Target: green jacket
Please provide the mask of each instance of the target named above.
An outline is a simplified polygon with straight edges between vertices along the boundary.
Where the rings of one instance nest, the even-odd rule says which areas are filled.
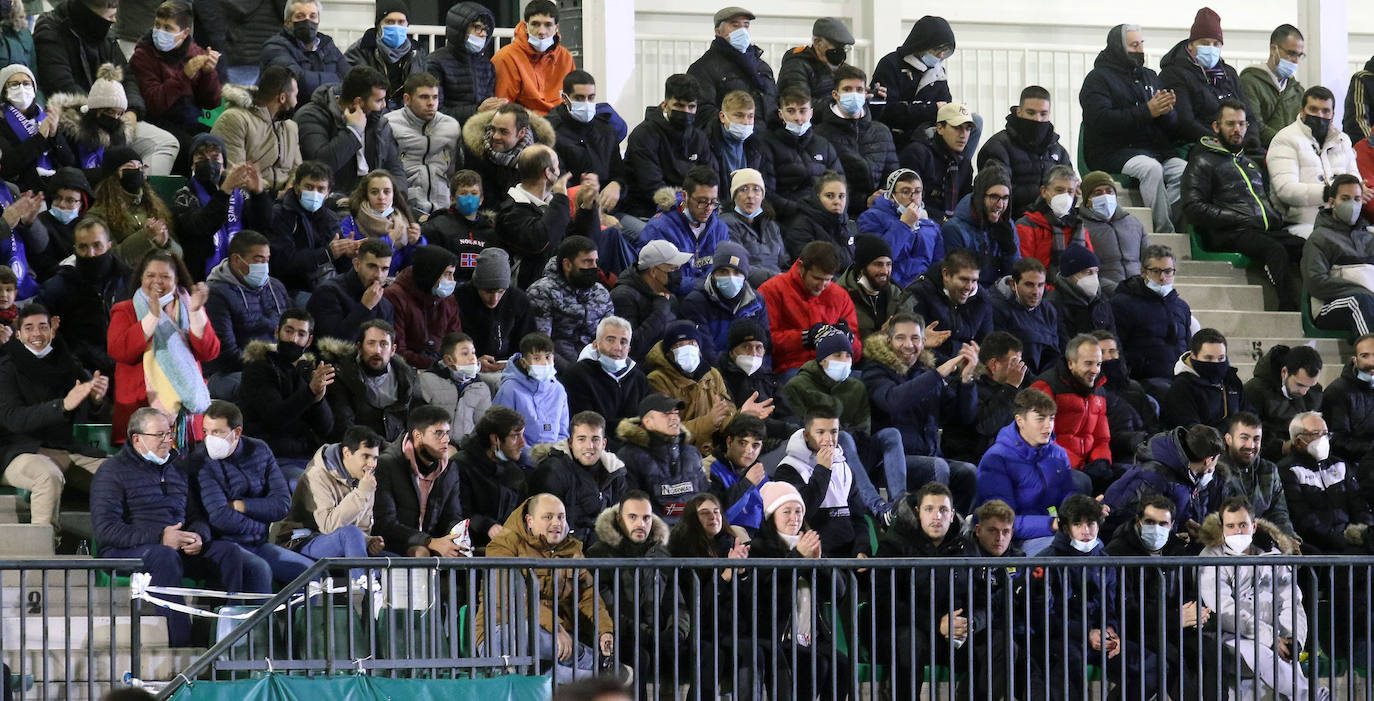
[[[809,360],[801,367],[798,374],[784,385],[781,391],[783,401],[794,416],[803,417],[810,408],[825,403],[836,407],[840,414],[840,429],[852,433],[871,433],[871,407],[865,386],[856,373],[852,373],[844,382],[837,383],[829,378],[816,360]]]
[[[1294,76],[1288,79],[1284,89],[1280,92],[1274,78],[1267,65],[1247,67],[1239,76],[1242,88],[1250,99],[1250,104],[1259,111],[1259,117],[1262,121],[1263,125],[1260,135],[1261,142],[1267,147],[1278,130],[1294,122],[1301,111],[1305,88]]]
[[[870,297],[859,284],[858,279],[862,272],[855,266],[851,266],[837,282],[849,294],[854,305],[858,322],[859,339],[865,338],[878,329],[894,314],[899,310],[898,299],[903,291],[890,281],[885,301],[880,297]],[[877,301],[885,302],[880,310],[875,307]]]

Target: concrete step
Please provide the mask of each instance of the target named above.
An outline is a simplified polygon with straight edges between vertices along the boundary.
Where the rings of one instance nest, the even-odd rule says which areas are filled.
[[[1152,215],[1151,211],[1148,207],[1138,206],[1127,206],[1126,211],[1133,216],[1140,220],[1144,227],[1145,231],[1149,232],[1154,230]]]
[[[1233,274],[1225,276],[1192,275],[1182,274],[1176,276],[1174,284],[1205,285],[1232,285],[1253,284],[1246,278],[1245,271],[1237,270]]]
[[[0,591],[0,616],[7,617],[31,616],[38,617],[47,616],[59,619],[64,615],[109,615],[112,611],[117,614],[128,615],[132,609],[128,587],[117,588],[112,592],[106,588],[87,588],[85,581],[65,588],[61,586],[37,587],[7,587]]]
[[[40,525],[11,523],[0,525],[0,557],[51,557],[54,553],[53,533],[51,525]]]
[[[1299,337],[1278,338],[1274,337],[1228,336],[1228,352],[1233,359],[1245,356],[1257,359],[1275,345],[1283,345],[1291,347],[1299,345],[1307,345],[1317,350],[1323,357],[1324,362],[1339,364],[1347,351],[1342,349],[1342,343],[1337,339],[1318,339]]]
[[[92,651],[93,660],[86,650],[73,651],[69,657],[63,649],[17,651],[7,649],[2,655],[14,674],[21,674],[20,662],[22,657],[24,674],[49,682],[84,682],[88,680],[107,684],[112,680],[122,683],[125,674],[132,670],[130,648],[121,647],[114,650],[112,668],[110,647],[98,647]],[[164,645],[144,645],[140,655],[141,666],[140,675],[144,681],[170,681],[204,652],[204,648],[171,648]],[[26,698],[39,698],[33,694]],[[44,671],[45,660],[48,667]]]
[[[1246,270],[1233,267],[1230,263],[1222,261],[1201,261],[1185,260],[1176,262],[1177,277],[1192,276],[1203,276],[1226,277],[1242,280],[1247,280]]]
[[[1197,318],[1203,328],[1215,328],[1227,337],[1238,336],[1301,338],[1303,334],[1299,312],[1280,312],[1258,311],[1237,312],[1231,309],[1219,308],[1210,304],[1205,307],[1200,303],[1191,303],[1193,317]]]
[[[29,504],[14,494],[0,495],[0,524],[28,523],[30,513]]]
[[[1147,239],[1148,245],[1161,245],[1168,246],[1177,257],[1187,260],[1191,258],[1191,244],[1187,234],[1148,233]]]
[[[43,649],[45,633],[47,637],[46,645],[48,649],[83,649],[89,646],[110,648],[112,632],[115,646],[128,644],[132,628],[130,616],[70,616],[70,628],[61,616],[52,617],[30,616],[6,616],[0,619],[0,637],[6,650],[29,649]],[[140,617],[141,642],[145,645],[165,646],[168,642],[166,620],[163,616],[145,615]],[[25,636],[21,643],[21,633]]]
[[[1237,312],[1264,311],[1264,301],[1263,290],[1258,286],[1243,284],[1226,284],[1210,285],[1186,283],[1177,283],[1175,288],[1180,296],[1192,307],[1204,306],[1233,310]]]
[[[9,588],[23,586],[29,588],[38,588],[45,584],[51,588],[60,588],[69,584],[74,588],[87,586],[92,579],[87,570],[43,569],[8,569],[0,571],[0,587]],[[77,562],[86,562],[92,559],[87,555],[53,555],[47,559]],[[3,527],[0,527],[0,536],[3,536]]]

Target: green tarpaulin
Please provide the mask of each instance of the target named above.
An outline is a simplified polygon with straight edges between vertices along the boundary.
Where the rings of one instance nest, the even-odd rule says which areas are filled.
[[[172,701],[318,701],[325,698],[334,701],[391,701],[401,699],[412,701],[447,701],[455,699],[480,699],[484,701],[547,701],[551,695],[551,685],[548,677],[527,677],[512,675],[483,679],[439,680],[395,679],[357,675],[312,678],[272,674],[262,678],[225,682],[198,681],[182,687],[172,697]]]

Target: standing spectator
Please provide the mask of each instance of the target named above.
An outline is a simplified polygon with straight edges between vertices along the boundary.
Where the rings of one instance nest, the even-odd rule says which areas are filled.
[[[38,300],[62,321],[57,334],[84,367],[99,371],[109,377],[114,377],[116,364],[107,351],[105,341],[114,306],[129,297],[134,272],[114,254],[107,227],[99,217],[87,216],[78,221],[74,230],[74,255],[71,264],[60,266],[55,275],[44,283]]]
[[[674,321],[684,293],[679,282],[683,277],[682,267],[692,262],[692,253],[679,251],[670,240],[657,239],[648,242],[640,252],[637,264],[622,272],[610,294],[615,314],[627,320],[635,332],[630,356],[642,362],[650,350],[663,336],[665,328]]]
[[[367,321],[378,320],[391,324],[395,318],[394,306],[386,297],[383,289],[391,266],[392,250],[380,239],[365,239],[359,247],[350,272],[338,276],[319,286],[310,297],[307,308],[318,321],[317,336],[345,339],[357,337],[361,326]]]
[[[1238,497],[1248,500],[1257,518],[1263,518],[1289,537],[1295,536],[1279,469],[1274,463],[1261,457],[1262,428],[1260,418],[1249,412],[1241,412],[1231,417],[1223,437],[1227,449],[1219,462],[1218,474],[1224,477],[1221,496],[1227,500]]]
[[[722,98],[717,120],[704,124],[703,128],[706,132],[721,183],[732,183],[734,174],[739,170],[760,168],[763,156],[761,141],[750,137],[756,132],[756,103],[747,91],[736,90],[728,93]],[[730,209],[727,204],[725,211]]]
[[[506,360],[515,352],[519,340],[535,329],[529,296],[522,289],[512,286],[509,258],[504,249],[488,248],[478,255],[470,283],[459,287],[455,294],[466,333],[472,337],[483,373],[499,372]]]
[[[842,21],[833,17],[821,17],[813,23],[811,45],[792,48],[783,55],[778,78],[778,87],[780,91],[792,87],[798,87],[810,93],[816,110],[824,114],[838,101],[839,84],[842,79],[838,69],[842,67],[854,68],[847,64],[848,52],[855,42],[852,32]],[[865,88],[861,85],[859,93],[866,92]]]
[[[542,117],[561,103],[560,93],[564,78],[576,68],[572,54],[562,45],[558,29],[558,7],[550,0],[532,0],[524,9],[522,22],[516,25],[512,41],[497,51],[492,59],[496,77],[495,95],[521,105]]]
[[[625,166],[620,149],[621,138],[613,122],[614,111],[598,112],[595,78],[585,71],[573,70],[563,80],[563,98],[559,106],[546,116],[555,133],[555,147],[562,170],[571,174],[570,180],[581,183],[586,174],[595,174],[601,187],[600,202],[602,211],[609,214],[618,210],[621,202],[628,193],[630,174]]]
[[[1226,338],[1216,330],[1208,328],[1198,331],[1191,339],[1188,353],[1184,354],[1175,366],[1175,376],[1161,402],[1160,416],[1162,425],[1167,428],[1181,426],[1185,427],[1200,423],[1222,429],[1227,425],[1228,418],[1240,412],[1254,411],[1243,392],[1243,386],[1235,369],[1229,364]]]
[[[823,136],[811,131],[814,113],[810,95],[804,90],[795,88],[784,91],[779,98],[778,119],[759,135],[762,153],[760,168],[765,181],[765,195],[780,219],[785,220],[795,215],[804,201],[811,197],[820,178],[829,170],[843,176],[844,169],[833,146]]]
[[[749,257],[741,245],[727,240],[717,246],[712,257],[712,265],[707,276],[686,296],[680,308],[682,318],[695,323],[702,341],[704,361],[714,365],[721,355],[729,351],[728,338],[730,329],[734,322],[741,319],[751,319],[763,326],[767,327],[767,311],[762,298],[748,282],[751,270]]]
[[[1311,234],[1317,212],[1325,198],[1325,185],[1341,174],[1360,176],[1350,137],[1330,127],[1334,112],[1334,97],[1330,90],[1322,86],[1313,86],[1304,93],[1302,112],[1296,121],[1280,129],[1271,143],[1267,162],[1275,198],[1290,233],[1306,238]]]
[[[849,210],[851,215],[857,217],[865,211],[868,196],[884,188],[888,174],[898,169],[898,161],[890,130],[885,124],[874,119],[867,103],[867,76],[862,70],[850,65],[844,65],[834,70],[834,88],[828,96],[834,102],[812,100],[823,105],[817,133],[825,138],[836,150],[845,173],[852,197]]]
[[[430,74],[418,72],[407,77],[402,88],[404,105],[388,113],[385,117],[397,142],[409,185],[406,197],[413,211],[422,216],[434,216],[450,206],[450,180],[462,162],[459,123],[452,117],[439,111],[439,81]]]
[[[399,182],[406,182],[406,173],[401,161],[400,151],[387,120],[381,119],[386,107],[387,82],[385,76],[371,68],[360,66],[348,72],[339,86],[332,81],[311,92],[309,102],[301,106],[294,118],[299,127],[301,155],[307,160],[324,163],[332,171],[332,188],[341,191],[351,190],[363,175],[377,169],[386,169]],[[301,90],[307,87],[302,79]]]
[[[801,494],[807,524],[819,535],[821,554],[826,557],[847,557],[861,550],[866,543],[859,540],[861,535],[867,535],[864,516],[870,512],[862,500],[855,480],[854,467],[849,463],[856,458],[846,453],[839,443],[840,421],[838,412],[832,407],[818,405],[806,411],[802,428],[793,433],[786,445],[786,452],[771,478],[773,485],[789,485]],[[765,495],[765,518],[772,513],[768,506],[774,502]]]
[[[140,161],[134,149],[128,146],[118,146],[107,150],[101,169],[102,178],[96,185],[94,202],[89,214],[101,217],[107,224],[116,246],[116,254],[131,266],[137,265],[150,251],[165,251],[181,257],[184,250],[174,236],[172,216],[166,204],[147,181],[147,166]]]
[[[493,399],[493,404],[510,408],[524,417],[525,442],[530,446],[560,441],[568,437],[569,410],[567,393],[561,382],[556,379],[554,344],[546,335],[535,332],[521,339],[519,353],[511,357],[502,374],[500,385]]]
[[[1117,185],[1110,175],[1101,171],[1093,171],[1084,176],[1082,186],[1084,205],[1079,212],[1092,251],[1100,262],[1100,275],[1104,290],[1111,291],[1127,279],[1141,274],[1141,254],[1148,244],[1143,223],[1128,212],[1126,207],[1120,205],[1117,193]]]
[[[901,288],[911,284],[928,270],[932,264],[944,258],[944,246],[939,225],[930,218],[923,205],[923,182],[919,174],[910,169],[900,168],[887,175],[884,189],[873,198],[871,206],[858,217],[857,226],[860,233],[877,235],[883,239],[894,254],[891,274],[893,282]]]
[[[26,9],[23,3],[13,3],[4,17],[0,17],[0,64],[6,66],[15,65],[32,66],[35,62],[34,38],[30,30],[26,14]]]
[[[753,272],[747,281],[756,288],[788,267],[788,259],[778,222],[771,207],[765,203],[765,192],[762,174],[752,167],[736,170],[730,181],[730,203],[723,206],[721,218],[726,223],[731,241],[742,245],[748,254]]]
[[[655,513],[660,513],[667,523],[676,524],[684,515],[684,506],[691,495],[708,491],[710,481],[702,468],[701,455],[693,444],[691,435],[682,425],[681,411],[686,408],[686,403],[659,393],[651,393],[644,397],[638,408],[638,417],[622,419],[617,428],[617,434],[623,445],[617,453],[627,466],[627,487],[647,492],[651,497]]]
[[[491,405],[492,389],[478,377],[481,367],[472,338],[463,332],[452,332],[445,335],[442,340],[439,360],[417,378],[420,398],[424,403],[438,406],[451,414],[453,434],[460,437],[470,434],[477,423]]]
[[[505,98],[495,97],[495,73],[491,58],[493,54],[495,22],[493,13],[483,5],[469,0],[455,4],[448,9],[445,21],[445,45],[435,50],[426,61],[425,70],[440,80],[442,112],[465,124],[477,112],[493,110],[510,102]]]
[[[392,305],[397,335],[396,340],[397,349],[410,365],[418,370],[428,369],[441,359],[441,343],[447,334],[461,330],[460,313],[457,302],[452,296],[457,284],[453,277],[457,258],[450,252],[436,246],[420,246],[416,251],[413,265],[402,271],[385,290],[383,295]]]
[[[554,252],[561,250],[570,234],[578,234],[590,244],[594,260],[597,250],[591,238],[599,224],[596,208],[597,187],[584,185],[577,190],[576,217],[570,216],[571,206],[567,195],[568,173],[560,173],[558,157],[551,147],[538,145],[523,150],[518,160],[519,183],[508,190],[496,217],[496,242],[515,258],[512,269],[519,288],[533,290],[533,286],[547,271]]]
[[[1083,334],[1070,339],[1065,346],[1063,359],[1044,371],[1030,387],[1051,397],[1057,403],[1055,441],[1064,448],[1071,466],[1089,476],[1098,492],[1103,491],[1119,473],[1112,467],[1111,438],[1107,414],[1107,403],[1103,386],[1107,380],[1101,374],[1102,350],[1094,336]]]
[[[460,500],[461,470],[452,464],[448,452],[450,441],[450,422],[447,413],[437,407],[426,405],[411,410],[407,417],[406,432],[379,456],[376,471],[375,531],[384,539],[387,551],[413,557],[453,557],[464,555],[452,532],[455,526],[468,517]]]
[[[570,411],[575,414],[593,412],[604,418],[608,425],[617,426],[621,420],[639,416],[638,404],[650,393],[647,377],[637,362],[629,356],[634,333],[632,326],[626,319],[616,316],[605,316],[597,324],[595,341],[579,353],[579,360],[563,374],[563,384],[568,391]],[[608,445],[619,446],[619,436],[607,435]]]
[[[1082,246],[1091,250],[1092,244],[1079,217],[1079,203],[1081,199],[1080,178],[1070,165],[1054,166],[1046,172],[1040,190],[1040,196],[1015,223],[1021,256],[1036,258],[1047,270],[1051,276],[1057,274],[1060,255],[1068,245]]]
[[[1332,434],[1332,444],[1337,455],[1352,463],[1365,463],[1369,452],[1374,448],[1374,382],[1369,378],[1374,378],[1374,335],[1365,334],[1354,340],[1354,355],[1345,363],[1340,376],[1324,393],[1322,409]]]
[[[1276,343],[1256,363],[1253,378],[1245,382],[1243,389],[1246,400],[1263,422],[1264,437],[1261,453],[1264,458],[1276,462],[1293,453],[1293,442],[1287,438],[1289,423],[1300,413],[1321,411],[1324,392],[1318,378],[1324,364],[1317,349],[1304,345],[1288,346]]]
[[[295,169],[289,188],[274,205],[268,236],[273,250],[270,270],[274,277],[282,281],[298,306],[304,306],[317,288],[348,269],[351,257],[357,256],[363,241],[342,239],[339,218],[334,208],[323,206],[331,191],[332,173],[326,164],[308,160]]]
[[[998,280],[1011,273],[1012,266],[1021,256],[1015,225],[1009,215],[1011,185],[1009,173],[1000,166],[990,166],[981,170],[973,182],[971,192],[960,199],[951,219],[944,222],[941,231],[944,249],[947,254],[955,249],[966,249],[976,258],[979,268],[979,284],[989,288]]]
[[[239,233],[250,230],[256,232],[266,231],[270,224],[274,196],[268,192],[255,166],[250,164],[229,165],[224,158],[225,145],[216,135],[205,133],[195,135],[188,150],[191,162],[189,182],[177,191],[172,202],[175,227],[186,255],[186,262],[196,280],[203,280],[230,254],[229,249]]]
[[[449,250],[459,258],[454,277],[461,286],[470,282],[474,275],[477,263],[488,244],[495,238],[494,212],[480,209],[484,199],[480,175],[473,170],[461,170],[453,175],[448,185],[450,205],[446,209],[432,211],[429,216],[421,225],[422,237],[436,245]]]
[[[604,537],[599,531],[599,516],[605,509],[610,508],[626,494],[626,465],[615,454],[606,450],[606,420],[596,412],[587,411],[572,415],[569,437],[565,441],[548,445],[544,451],[535,451],[537,462],[525,489],[533,493],[549,493],[563,501],[568,510],[568,522],[571,530],[593,541]]]
[[[1367,139],[1371,133],[1371,126],[1374,122],[1374,58],[1370,58],[1361,70],[1352,75],[1343,111],[1343,130],[1354,143]]]
[[[1057,166],[1072,166],[1070,154],[1060,143],[1051,118],[1051,95],[1047,89],[1033,84],[1021,90],[1018,106],[1011,108],[1004,130],[991,136],[978,154],[977,167],[981,170],[990,162],[998,162],[1010,172],[1013,184],[1012,195],[1011,218],[1019,219],[1042,194],[1042,184],[1046,182],[1048,171]]]
[[[805,345],[806,336],[813,336],[818,327],[846,323],[851,330],[859,328],[852,300],[842,288],[831,283],[840,269],[840,253],[834,245],[826,241],[813,241],[805,246],[797,260],[786,273],[770,279],[758,289],[768,310],[771,340],[774,348],[774,369],[783,380],[790,379],[803,364],[815,355]],[[861,353],[862,341],[854,338],[854,353],[856,357]]]
[[[902,45],[879,61],[873,75],[873,89],[886,88],[888,102],[878,115],[892,130],[899,147],[919,138],[938,121],[938,111],[943,105],[953,103],[944,63],[953,54],[956,45],[954,33],[945,18],[926,14],[915,23]]]
[[[224,159],[231,166],[246,163],[256,165],[265,188],[275,193],[286,189],[293,171],[302,163],[298,123],[287,118],[294,113],[298,102],[299,91],[297,79],[289,69],[275,65],[262,71],[254,87],[246,90],[236,85],[223,85],[221,92],[227,106],[210,131],[225,143]]]
[[[993,328],[1013,334],[1023,343],[1025,363],[1033,374],[1039,375],[1058,365],[1060,354],[1059,323],[1055,307],[1045,301],[1046,270],[1035,258],[1022,258],[1013,266],[1010,277],[999,281],[990,295],[993,309]]]
[[[923,201],[926,210],[935,221],[942,224],[957,216],[957,206],[971,189],[973,178],[971,141],[975,126],[971,112],[964,104],[951,102],[940,107],[933,135],[928,139],[914,140],[899,153],[898,161],[902,167],[918,171],[924,186]]]
[[[633,177],[628,198],[623,205],[624,212],[646,221],[657,213],[660,189],[681,187],[689,170],[695,166],[718,167],[704,131],[694,128],[697,107],[704,90],[698,80],[689,74],[672,74],[665,80],[664,99],[657,108],[647,110],[644,120],[629,133],[624,161]]]
[[[1141,275],[1129,278],[1120,285],[1111,300],[1122,347],[1128,350],[1126,357],[1131,377],[1142,382],[1156,396],[1161,396],[1173,373],[1174,364],[1187,349],[1190,338],[1191,309],[1172,287],[1176,271],[1174,253],[1166,246],[1152,245],[1145,248],[1141,256],[1143,265]]]
[[[1244,104],[1249,121],[1256,128],[1244,138],[1244,148],[1261,151],[1259,136],[1263,129],[1261,114],[1253,109],[1236,70],[1222,59],[1223,35],[1218,14],[1205,6],[1197,11],[1188,38],[1179,42],[1162,57],[1160,78],[1166,87],[1174,92],[1177,101],[1176,110],[1178,114],[1177,135],[1182,141],[1191,142],[1211,134],[1210,124],[1224,99],[1236,100]]]
[[[242,358],[245,348],[253,341],[270,341],[276,335],[281,317],[291,306],[282,282],[269,278],[270,247],[267,238],[254,231],[245,231],[234,237],[228,248],[226,257],[211,272],[207,279],[209,290],[206,307],[210,322],[220,340],[220,355],[208,365],[211,395],[220,398],[238,398],[244,363]]]
[[[559,243],[557,256],[545,268],[545,275],[529,287],[529,296],[536,329],[553,340],[558,358],[564,365],[576,362],[581,349],[594,338],[597,322],[613,312],[610,294],[600,281],[596,245],[584,236],[570,236]]]
[[[1294,417],[1287,433],[1294,449],[1278,466],[1297,535],[1314,552],[1332,554],[1363,554],[1369,552],[1365,539],[1368,529],[1374,522],[1374,515],[1356,476],[1356,468],[1349,467],[1341,458],[1331,455],[1330,434],[1320,412],[1303,412]],[[1341,586],[1345,596],[1349,596],[1348,587]]]
[[[182,145],[190,141],[190,135],[210,130],[199,121],[204,111],[216,108],[221,104],[220,82],[217,65],[221,55],[219,51],[204,48],[192,40],[192,6],[183,0],[167,0],[157,7],[152,33],[139,40],[129,62],[145,99],[147,120],[173,134]]]
[[[1358,177],[1340,173],[1324,188],[1325,206],[1317,215],[1312,233],[1304,244],[1301,268],[1304,285],[1303,293],[1311,297],[1313,323],[1320,328],[1349,332],[1362,335],[1370,331],[1369,320],[1374,313],[1374,290],[1363,283],[1358,274],[1344,272],[1338,266],[1360,269],[1364,265],[1374,264],[1374,233],[1369,230],[1369,222],[1361,217],[1361,202],[1368,191]]]
[[[690,254],[691,258],[683,263],[676,285],[666,290],[679,297],[686,296],[696,285],[697,281],[706,277],[711,264],[711,256],[719,244],[729,239],[728,227],[717,214],[720,204],[718,195],[719,183],[715,169],[700,165],[689,170],[683,180],[681,204],[651,219],[640,234],[640,246],[646,246],[650,242],[661,239],[670,243],[680,252]]]
[[[699,123],[704,127],[711,127],[718,122],[717,114],[726,112],[725,97],[733,91],[743,91],[751,97],[754,109],[760,114],[771,115],[777,108],[779,86],[774,79],[774,71],[763,59],[763,50],[753,43],[750,28],[755,15],[742,7],[726,7],[716,12],[713,17],[715,35],[706,51],[689,66],[686,73],[696,79],[702,90],[698,104]]]
[[[426,45],[407,36],[409,25],[409,8],[407,0],[383,0],[376,4],[374,26],[365,31],[360,39],[350,46],[344,55],[347,62],[353,67],[366,65],[385,75],[388,81],[387,94],[387,111],[392,112],[404,106],[401,97],[410,77],[425,72],[429,51]],[[438,106],[437,89],[434,98],[434,108]]]
[[[1014,421],[1015,415],[1014,402],[1028,372],[1022,358],[1022,346],[1015,336],[1000,330],[987,334],[979,345],[978,355],[979,365],[974,383],[977,396],[977,413],[974,423],[946,426],[941,435],[942,450],[951,457],[958,460],[976,463],[993,443],[1001,429]]]
[[[70,146],[59,128],[60,118],[59,110],[46,111],[36,92],[36,81],[33,71],[24,63],[10,61],[0,72],[0,88],[4,94],[4,120],[0,124],[0,146],[7,155],[0,164],[0,176],[26,190],[39,190],[62,166],[71,164]],[[0,17],[0,61],[6,48],[14,48],[13,40],[6,35],[15,31],[6,19]],[[26,25],[20,24],[25,28],[17,30],[27,35]]]
[[[349,64],[331,36],[319,32],[323,8],[319,0],[287,0],[284,9],[282,30],[269,38],[262,46],[259,56],[260,68],[264,70],[273,65],[280,65],[289,69],[298,80],[301,94],[313,96],[320,87],[344,80],[349,70]],[[379,81],[381,89],[386,90],[387,83],[384,79]]]
[[[1092,251],[1082,246],[1074,244],[1067,247],[1060,258],[1058,273],[1050,280],[1053,288],[1045,294],[1045,302],[1054,308],[1058,321],[1059,342],[1063,344],[1076,335],[1102,330],[1115,334],[1116,324],[1109,298],[1103,291],[1099,274],[1100,263]]]
[[[934,267],[905,290],[899,305],[913,310],[935,330],[950,334],[945,340],[937,343],[933,337],[928,346],[940,359],[948,359],[954,356],[962,345],[981,342],[986,335],[993,331],[993,311],[988,292],[979,293],[979,265],[972,252],[965,249],[957,249],[949,252],[938,267]]]
[[[356,425],[366,426],[389,441],[394,441],[402,435],[412,403],[417,373],[395,351],[393,327],[385,321],[374,319],[362,324],[355,337],[355,343],[322,344],[324,360],[335,368],[335,382],[327,396],[334,419],[334,434],[339,437],[350,427]]]
[[[336,370],[312,351],[315,324],[312,316],[301,308],[291,308],[282,314],[273,341],[254,341],[247,344],[243,352],[243,376],[240,395],[252,400],[243,402],[245,432],[266,442],[285,469],[302,467],[312,457],[326,438],[334,433],[334,416],[326,395],[335,381]]]
[[[1302,110],[1305,87],[1295,77],[1300,64],[1305,57],[1305,39],[1297,28],[1289,24],[1281,24],[1269,36],[1269,57],[1263,66],[1251,65],[1240,72],[1239,83],[1263,124],[1257,131],[1262,145],[1267,148],[1279,129],[1295,120]]]
[[[839,255],[839,270],[845,270],[851,266],[856,228],[848,213],[848,187],[842,173],[827,171],[815,180],[810,196],[798,202],[794,212],[783,224],[787,232],[784,237],[789,257],[797,258],[805,246],[814,241],[826,241],[833,244]]]

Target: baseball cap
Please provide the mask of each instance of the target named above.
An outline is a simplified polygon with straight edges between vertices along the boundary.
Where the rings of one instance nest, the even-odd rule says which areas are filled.
[[[939,108],[937,115],[937,122],[944,122],[951,126],[955,126],[973,122],[972,115],[967,106],[961,103],[956,103],[950,102]]]
[[[689,253],[680,252],[671,242],[660,239],[656,239],[646,244],[640,251],[637,267],[642,270],[646,270],[655,266],[664,264],[683,265],[690,261],[693,256]]]

